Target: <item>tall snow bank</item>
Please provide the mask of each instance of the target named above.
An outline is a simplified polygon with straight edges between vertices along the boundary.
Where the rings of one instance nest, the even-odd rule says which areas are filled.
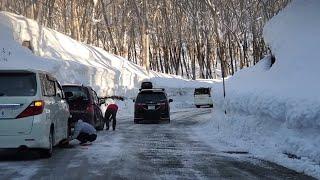
[[[148,79],[154,82],[155,86],[169,88],[179,88],[203,86],[210,86],[211,83],[202,82],[183,79],[182,77],[154,72],[152,71],[148,72],[140,66],[136,65],[121,57],[109,53],[100,48],[90,46],[74,40],[69,37],[51,29],[40,26],[34,21],[21,16],[6,12],[0,12],[0,48],[9,53],[1,53],[0,68],[6,69],[11,68],[17,69],[22,68],[40,69],[48,71],[52,73],[64,84],[82,84],[91,86],[101,95],[114,95],[134,96],[137,92],[141,81]],[[34,55],[27,49],[21,46],[23,41],[30,41],[34,50]]]
[[[298,78],[304,82],[311,84],[316,84],[311,82],[319,75],[317,67],[320,65],[319,53],[320,47],[319,45],[320,39],[319,31],[320,33],[320,14],[319,9],[320,5],[320,1],[316,0],[297,0],[293,3],[289,4],[287,8],[266,24],[264,31],[264,39],[270,46],[278,61],[274,71],[282,74],[287,73],[290,75],[294,75],[294,78]],[[284,70],[288,70],[285,73]]]
[[[275,153],[287,153],[294,154],[301,158],[301,161],[309,162],[313,165],[311,169],[307,166],[303,167],[296,167],[297,170],[306,172],[317,177],[320,177],[320,105],[320,84],[317,82],[320,75],[318,68],[320,65],[320,45],[319,47],[320,38],[319,34],[320,30],[320,1],[316,0],[293,0],[289,5],[267,23],[264,29],[264,36],[266,41],[272,50],[276,58],[275,64],[270,68],[270,56],[266,57],[253,67],[244,69],[240,71],[226,81],[226,99],[223,98],[221,84],[217,85],[215,89],[214,97],[217,107],[227,111],[227,115],[226,120],[221,122],[228,124],[222,130],[226,137],[235,135],[244,141],[252,143],[252,147],[256,148],[261,147],[265,144],[272,144],[272,146],[267,146]],[[235,130],[235,133],[231,134],[227,128]],[[261,141],[261,137],[256,136],[265,136],[264,141]],[[291,166],[284,161],[283,165]]]
[[[319,53],[320,49],[319,43],[320,39],[319,31],[320,33],[320,14],[319,9],[320,5],[320,1],[316,0],[295,0],[293,3],[289,4],[287,8],[278,14],[277,16],[267,23],[264,29],[264,39],[270,46],[277,59],[276,66],[272,68],[272,72],[277,77],[281,76],[286,77],[282,79],[286,86],[292,85],[289,87],[293,89],[288,92],[293,92],[293,94],[303,97],[320,100],[318,94],[320,87],[317,82],[319,75],[320,57]],[[287,82],[289,78],[291,81]]]
[[[318,53],[320,50],[319,42],[320,38],[315,32],[320,32],[320,11],[317,10],[320,5],[320,1],[314,0],[308,0],[304,1],[296,0],[290,4],[267,24],[264,30],[266,40],[272,49],[276,57],[276,63],[268,70],[268,66],[270,63],[269,56],[262,60],[254,67],[241,70],[226,82],[227,97],[225,102],[220,94],[222,93],[217,94],[216,99],[219,102],[224,102],[225,107],[230,109],[230,111],[240,111],[247,114],[260,115],[268,116],[275,119],[285,122],[289,128],[320,128],[320,85],[317,81],[320,74],[318,68],[320,64],[320,57]]]

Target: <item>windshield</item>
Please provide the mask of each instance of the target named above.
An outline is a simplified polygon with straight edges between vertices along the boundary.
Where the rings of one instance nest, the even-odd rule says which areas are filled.
[[[36,77],[35,73],[0,73],[0,96],[35,96],[37,87],[36,82]]]
[[[65,93],[68,92],[72,92],[73,96],[69,97],[68,100],[70,101],[79,99],[83,100],[87,100],[89,99],[88,96],[87,90],[85,88],[77,86],[63,86],[63,89]]]
[[[196,95],[206,94],[210,95],[210,88],[197,88],[196,90],[195,88],[194,95]]]
[[[161,102],[166,101],[166,97],[164,93],[162,92],[143,92],[139,94],[136,100],[137,103],[143,103],[152,101],[153,102]]]

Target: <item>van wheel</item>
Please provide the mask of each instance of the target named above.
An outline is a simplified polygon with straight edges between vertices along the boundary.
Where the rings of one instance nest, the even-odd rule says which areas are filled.
[[[51,128],[49,136],[49,145],[48,149],[43,149],[41,152],[41,157],[45,158],[49,158],[52,157],[53,152],[53,148],[54,138],[53,130]]]
[[[96,127],[96,130],[100,131],[103,130],[104,126],[104,124],[103,120],[100,120],[99,122],[99,126]],[[97,123],[98,120],[95,116],[95,120]]]
[[[200,108],[200,105],[196,105],[196,108]]]
[[[66,138],[62,139],[58,144],[58,145],[60,148],[64,148],[69,147],[69,140],[68,140],[70,136],[71,132],[71,129],[69,123],[68,124],[66,136]]]
[[[71,124],[70,120],[71,122],[70,118],[68,121],[68,125],[67,130],[68,128],[67,132],[68,130],[67,134],[67,138],[69,138],[71,135]]]
[[[101,125],[97,127],[96,130],[101,131],[102,131],[104,127],[105,126]]]

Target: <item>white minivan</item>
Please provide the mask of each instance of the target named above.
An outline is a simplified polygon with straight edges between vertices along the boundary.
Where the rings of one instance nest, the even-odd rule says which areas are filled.
[[[0,70],[0,148],[40,148],[43,156],[46,157],[51,157],[53,147],[63,140],[68,138],[68,119],[70,115],[68,105],[65,99],[63,91],[58,81],[52,76],[46,72],[35,70]]]
[[[197,108],[201,108],[199,107],[203,106],[213,107],[213,102],[211,96],[211,88],[201,87],[199,88],[195,88],[194,93],[194,103]]]

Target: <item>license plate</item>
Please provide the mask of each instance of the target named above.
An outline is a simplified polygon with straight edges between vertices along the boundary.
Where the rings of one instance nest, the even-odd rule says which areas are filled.
[[[155,106],[148,106],[148,109],[151,110],[155,110]]]

